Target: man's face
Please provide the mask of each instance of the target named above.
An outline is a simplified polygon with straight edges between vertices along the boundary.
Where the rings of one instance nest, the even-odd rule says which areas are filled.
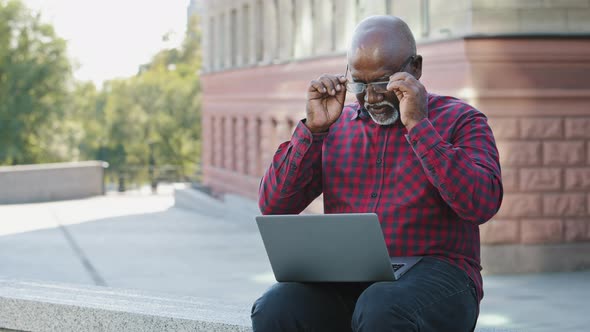
[[[389,125],[395,123],[399,118],[399,101],[394,92],[384,90],[385,84],[378,84],[372,85],[369,83],[388,82],[390,76],[399,71],[407,71],[411,73],[410,69],[413,58],[407,57],[392,57],[374,56],[375,52],[371,55],[361,54],[367,52],[359,52],[350,59],[350,65],[352,81],[355,82],[368,84],[363,92],[356,94],[356,97],[360,105],[366,109],[374,122],[380,125]]]

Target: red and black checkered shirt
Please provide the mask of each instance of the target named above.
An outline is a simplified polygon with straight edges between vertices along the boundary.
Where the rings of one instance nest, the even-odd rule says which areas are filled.
[[[399,120],[391,126],[382,126],[373,122],[366,111],[357,103],[345,106],[342,115],[330,128],[328,133],[312,134],[302,121],[297,125],[291,140],[280,145],[261,183],[258,203],[263,214],[298,214],[323,192],[325,213],[352,213],[375,212],[379,217],[390,256],[435,256],[453,263],[467,273],[475,283],[480,301],[483,295],[480,260],[479,225],[490,219],[499,209],[503,194],[498,153],[492,132],[483,114],[462,101],[454,98],[429,94],[428,117],[419,122],[409,133]]]

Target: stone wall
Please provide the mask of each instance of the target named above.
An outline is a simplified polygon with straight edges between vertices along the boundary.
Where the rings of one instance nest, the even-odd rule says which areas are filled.
[[[270,53],[265,39],[256,45],[263,56],[239,66],[209,66],[203,78],[203,158],[205,182],[218,192],[230,192],[256,199],[259,182],[278,145],[289,138],[297,122],[304,117],[305,93],[308,82],[324,73],[344,73],[346,64],[344,49],[354,24],[367,15],[392,13],[401,17],[410,25],[419,43],[418,51],[424,58],[423,82],[431,92],[456,96],[466,100],[487,115],[495,135],[500,153],[505,193],[502,208],[493,221],[481,227],[484,260],[496,258],[489,253],[512,253],[513,257],[548,257],[555,253],[571,253],[590,242],[590,109],[587,105],[590,101],[590,1],[527,0],[513,1],[456,0],[343,1],[332,7],[333,15],[319,16],[312,13],[329,10],[329,6],[320,9],[306,5],[310,0],[295,1],[292,38],[280,39],[279,53]],[[531,266],[508,263],[502,268],[502,260],[495,260],[490,270],[497,272],[525,272],[552,269],[535,258]],[[251,1],[206,2],[206,17],[215,19],[217,13]],[[590,266],[590,261],[579,255],[565,255],[571,258],[553,269],[567,270]],[[301,32],[319,25],[331,26],[332,36],[306,34],[314,38],[302,38]],[[266,29],[256,30],[256,22],[250,22],[250,32],[278,29],[278,35],[288,34],[280,24],[265,22]],[[330,23],[335,18],[341,19],[336,31]],[[322,212],[317,200],[312,211]],[[318,50],[317,43],[332,46]],[[289,1],[277,1],[279,6]],[[214,56],[215,61],[224,57]]]

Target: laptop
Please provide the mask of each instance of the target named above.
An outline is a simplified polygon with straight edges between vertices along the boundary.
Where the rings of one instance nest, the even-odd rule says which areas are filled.
[[[353,214],[289,215],[273,215],[257,216],[256,221],[276,280],[280,282],[361,282],[394,281],[398,279],[420,261],[421,257],[389,257],[382,231],[377,215],[373,213],[359,213]]]

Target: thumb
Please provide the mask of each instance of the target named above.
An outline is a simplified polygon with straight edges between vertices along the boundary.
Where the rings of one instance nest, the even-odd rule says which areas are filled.
[[[340,105],[344,106],[344,104],[346,97],[346,89],[344,88],[340,90],[342,91],[337,91],[336,95],[335,96],[336,99]]]

